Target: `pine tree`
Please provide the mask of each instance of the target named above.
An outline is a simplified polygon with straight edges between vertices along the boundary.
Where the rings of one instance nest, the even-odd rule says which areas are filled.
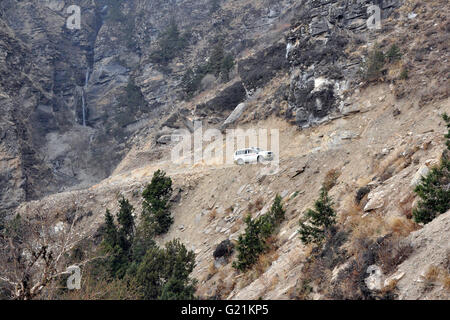
[[[223,43],[221,39],[213,48],[213,49],[210,55],[209,62],[209,71],[215,75],[217,77],[218,77],[221,71],[222,67],[222,63],[225,56],[224,52]]]
[[[222,81],[224,82],[228,82],[230,79],[229,74],[230,72],[233,68],[235,64],[235,62],[233,57],[231,54],[227,54],[222,60],[221,65],[221,73]]]
[[[108,209],[106,210],[105,219],[105,225],[104,236],[103,240],[105,244],[111,247],[114,247],[117,243],[117,237],[118,237],[116,224],[115,226],[114,222],[114,218]]]
[[[233,262],[233,267],[239,270],[244,271],[254,264],[257,260],[259,255],[265,250],[265,242],[261,235],[261,225],[258,220],[253,220],[249,214],[245,220],[246,226],[245,234],[239,236],[237,248],[238,254],[237,261]]]
[[[319,199],[315,202],[314,209],[309,209],[306,213],[304,219],[300,220],[299,224],[300,228],[298,231],[300,235],[302,242],[306,244],[313,243],[319,244],[324,238],[327,230],[335,224],[335,218],[336,214],[333,208],[332,209],[333,204],[332,200],[328,195],[328,191],[323,187],[321,190]]]
[[[105,267],[110,276],[114,278],[119,277],[120,278],[124,276],[128,265],[127,253],[123,248],[123,242],[121,239],[118,229],[114,223],[114,219],[112,215],[109,210],[106,210],[105,219],[105,227],[103,237],[102,247],[102,251],[107,255]]]
[[[173,222],[170,211],[170,198],[173,192],[172,185],[172,181],[170,177],[167,177],[165,171],[157,170],[154,174],[151,183],[146,188],[143,193],[144,200],[143,205],[142,219],[148,227],[152,227],[156,235],[160,235],[167,232]]]
[[[279,223],[284,220],[285,216],[285,211],[283,208],[281,195],[276,195],[275,199],[270,211],[270,215],[272,216],[276,223]]]
[[[443,114],[443,118],[446,123],[449,132],[445,135],[447,148],[444,152],[439,166],[432,168],[430,173],[425,177],[423,177],[419,185],[418,184],[414,190],[421,199],[417,207],[413,211],[414,220],[418,223],[422,223],[426,224],[434,220],[437,216],[446,212],[450,209],[450,158],[449,154],[450,148],[450,119],[447,114]]]
[[[282,196],[276,195],[274,202],[269,212],[260,216],[258,219],[252,219],[250,214],[245,220],[246,226],[245,234],[239,237],[237,246],[238,256],[238,260],[233,263],[233,268],[244,271],[251,267],[258,259],[260,254],[264,252],[268,247],[267,240],[274,232],[279,225],[284,219],[285,215],[285,211],[282,204]]]
[[[148,250],[137,270],[136,277],[141,286],[141,289],[144,299],[192,299],[195,291],[195,281],[189,278],[190,273],[192,272],[195,265],[195,255],[192,251],[188,251],[182,243],[178,240],[174,240],[166,244],[164,249],[154,247]]]
[[[122,197],[119,201],[120,209],[117,217],[120,228],[119,232],[127,241],[132,242],[134,234],[135,225],[133,213],[134,213],[134,207],[130,204],[128,200]]]

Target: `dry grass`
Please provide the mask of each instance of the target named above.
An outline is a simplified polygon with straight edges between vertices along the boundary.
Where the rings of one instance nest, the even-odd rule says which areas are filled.
[[[276,245],[277,240],[274,236],[267,238],[266,243],[269,249],[267,251],[260,255],[257,261],[250,270],[243,274],[239,286],[241,289],[249,285],[249,284],[262,276],[272,264],[272,263],[280,257],[277,251],[278,247]]]
[[[402,200],[399,204],[399,208],[403,216],[408,219],[412,219],[413,215],[412,216],[413,210],[413,205],[415,197],[415,194],[411,192],[411,193],[407,194],[409,195],[403,199]]]
[[[431,264],[423,276],[424,282],[424,290],[427,291],[432,289],[439,283],[441,284],[444,290],[449,291],[450,291],[450,275],[449,271],[441,267],[436,266]]]
[[[397,289],[397,285],[399,281],[399,280],[394,279],[390,281],[386,287],[385,285],[381,291],[381,294],[384,295],[388,295],[388,294],[396,291]]]
[[[388,225],[392,232],[396,235],[404,237],[408,236],[410,233],[419,229],[419,226],[411,220],[403,216],[401,217],[393,217],[389,218],[388,223]]]
[[[440,272],[440,268],[436,267],[438,266],[431,265],[426,272],[424,276],[424,279],[427,281],[435,283],[439,278]]]
[[[394,173],[397,166],[400,165],[402,156],[401,155],[404,150],[404,148],[399,148],[394,152],[390,154],[383,160],[375,165],[375,172],[377,176],[381,178],[382,182],[390,178]]]
[[[258,197],[260,198],[256,199],[255,203],[255,207],[258,211],[262,210],[262,209],[264,206],[264,198],[262,197]]]
[[[215,265],[214,261],[212,261],[209,266],[208,269],[208,279],[211,279],[218,271],[218,270]]]
[[[264,198],[262,197],[258,197],[254,202],[250,202],[247,207],[247,211],[250,213],[254,213],[259,211],[263,209],[264,205]]]
[[[226,281],[224,281],[225,277],[225,275],[221,274],[219,275],[221,276],[217,282],[217,286],[215,292],[215,298],[220,300],[225,299],[228,297],[230,293],[234,290],[236,283],[234,280]]]
[[[241,219],[236,220],[235,222],[230,230],[231,234],[235,233],[240,230],[243,223],[243,220]]]
[[[450,273],[447,271],[443,276],[443,281],[442,279],[443,283],[444,289],[449,292],[450,292]]]
[[[253,271],[255,271],[257,275],[257,277],[259,277],[266,272],[267,269],[272,265],[273,261],[277,260],[279,256],[277,252],[274,250],[271,251],[266,253],[259,256],[258,260],[253,268]]]
[[[342,208],[341,213],[339,216],[339,223],[345,226],[350,225],[354,225],[359,218],[361,217],[362,213],[362,209],[354,202],[353,197],[354,196],[349,195],[343,200],[343,204]]]
[[[226,215],[227,214],[229,214],[233,213],[234,208],[231,206],[225,210]]]
[[[349,223],[349,230],[351,230],[351,238],[350,243],[354,244],[355,240],[360,239],[374,239],[378,237],[382,236],[388,233],[389,229],[382,215],[377,213],[373,213],[364,217],[361,215],[353,216]]]
[[[211,222],[216,219],[217,215],[218,214],[216,209],[214,209],[210,211],[208,215],[208,219],[210,223]]]
[[[395,271],[396,268],[411,255],[413,251],[413,247],[408,243],[403,242],[394,236],[393,238],[386,239],[379,245],[376,251],[376,255],[378,263],[383,270],[384,274],[390,274]]]
[[[342,174],[340,170],[338,169],[332,169],[327,172],[325,177],[324,180],[323,185],[326,190],[330,190],[336,185],[337,181],[337,180],[341,175]]]

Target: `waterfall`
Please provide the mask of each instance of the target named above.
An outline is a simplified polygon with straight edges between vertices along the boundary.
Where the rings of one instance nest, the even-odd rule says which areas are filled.
[[[85,97],[89,79],[89,68],[87,68],[85,79],[85,83],[83,88],[82,89],[82,120],[83,126],[86,126],[86,97]]]

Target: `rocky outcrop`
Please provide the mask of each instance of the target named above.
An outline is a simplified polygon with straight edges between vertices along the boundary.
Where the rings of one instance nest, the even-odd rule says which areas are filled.
[[[306,127],[326,119],[329,114],[338,110],[339,105],[343,102],[343,92],[355,85],[362,60],[349,57],[345,50],[351,41],[365,41],[371,35],[366,23],[369,17],[367,10],[374,1],[307,1],[300,9],[294,20],[291,30],[286,37],[287,43],[286,52],[291,69],[291,81],[289,95],[289,109],[286,114],[288,118],[294,120],[299,127]],[[399,5],[400,1],[384,1],[380,0],[376,4],[380,6],[383,18],[389,17],[395,7]]]
[[[277,73],[281,71],[287,71],[289,66],[286,59],[285,49],[286,45],[283,41],[272,45],[265,49],[264,49],[249,57],[239,61],[239,75],[242,80],[248,95],[252,95],[258,88],[261,88],[274,78]]]
[[[240,103],[245,100],[246,96],[246,91],[241,81],[237,81],[216,94],[213,98],[204,103],[197,106],[196,110],[198,114],[196,115],[205,117],[212,112],[214,115],[219,115],[227,111],[234,110],[236,106]]]

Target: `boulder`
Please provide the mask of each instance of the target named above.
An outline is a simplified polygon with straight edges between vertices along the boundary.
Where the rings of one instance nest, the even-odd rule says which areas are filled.
[[[233,244],[229,239],[222,241],[216,248],[213,253],[213,257],[216,259],[223,257],[227,258],[228,257],[230,256],[234,248],[234,246]]]
[[[429,167],[425,164],[424,163],[418,170],[412,179],[410,185],[413,188],[417,186],[420,182],[422,178],[428,175],[430,171]]]
[[[227,127],[227,126],[236,122],[241,116],[245,110],[247,106],[246,103],[240,103],[234,110],[230,115],[225,121],[221,127],[221,129],[223,129]]]
[[[381,192],[371,192],[368,196],[369,201],[368,202],[364,208],[364,211],[370,211],[381,208],[384,206],[385,202],[384,198],[385,196],[384,192],[380,191]]]

